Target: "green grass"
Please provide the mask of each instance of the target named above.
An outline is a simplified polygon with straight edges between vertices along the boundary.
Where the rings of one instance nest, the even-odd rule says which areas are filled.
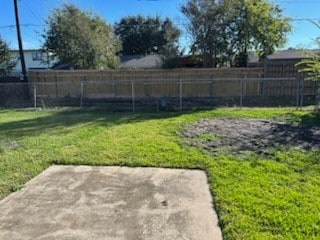
[[[212,133],[203,133],[199,135],[198,135],[195,139],[201,142],[207,142],[217,140],[220,136],[216,134]]]
[[[61,110],[53,111],[24,111],[0,110],[0,199],[6,196],[11,192],[20,189],[29,180],[51,165],[60,164],[117,165],[201,169],[206,170],[223,233],[224,239],[267,239],[320,239],[320,151],[305,152],[292,149],[275,150],[268,158],[252,154],[245,157],[227,155],[211,156],[205,150],[189,146],[181,136],[180,132],[184,125],[202,118],[229,117],[270,118],[292,122],[299,124],[320,125],[319,117],[304,111],[297,112],[292,109],[281,108],[245,109],[228,108],[207,111],[180,113],[111,113],[100,111]],[[218,136],[204,135],[200,140],[207,141]]]

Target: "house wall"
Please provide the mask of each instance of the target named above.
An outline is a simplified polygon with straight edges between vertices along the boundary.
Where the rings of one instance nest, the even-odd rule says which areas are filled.
[[[46,54],[38,50],[25,50],[24,53],[25,62],[27,71],[28,73],[30,69],[45,69],[50,68],[53,64],[54,63],[49,64],[49,65],[43,62],[47,57]],[[18,60],[16,65],[12,71],[10,75],[14,76],[18,76],[22,73],[22,69],[20,60]],[[13,51],[12,54],[13,57],[17,59],[20,59],[19,51]]]

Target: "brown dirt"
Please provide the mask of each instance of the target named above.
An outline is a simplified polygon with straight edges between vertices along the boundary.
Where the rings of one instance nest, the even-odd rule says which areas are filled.
[[[269,120],[251,119],[217,118],[219,119],[203,119],[191,125],[187,125],[182,135],[187,139],[188,143],[194,146],[200,146],[214,153],[220,152],[222,151],[235,154],[245,151],[252,151],[259,154],[268,154],[268,150],[272,148],[286,147],[287,148],[295,148],[303,150],[315,150],[320,149],[320,127],[310,127],[303,125],[293,125],[286,123]]]

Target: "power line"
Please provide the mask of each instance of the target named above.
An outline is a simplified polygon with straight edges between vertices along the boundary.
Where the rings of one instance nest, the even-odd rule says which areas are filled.
[[[320,21],[320,18],[296,18],[292,19],[288,18],[292,21]]]
[[[40,14],[39,14],[33,9],[32,8],[30,5],[27,0],[25,0],[23,1],[26,6],[30,11],[35,18],[41,23],[43,23],[45,21],[41,16]]]
[[[294,21],[319,21],[320,19],[320,18],[289,18],[289,20]],[[43,24],[40,24],[28,23],[26,24],[20,24],[21,27],[43,27],[47,25]],[[115,25],[128,26],[158,26],[160,25],[152,24],[117,24]],[[8,25],[0,26],[0,30],[2,28],[14,28],[17,26],[12,24],[13,25]],[[186,23],[174,23],[174,25],[181,26],[189,25]]]
[[[291,21],[297,21],[295,22],[304,21],[320,21],[320,18],[287,18]],[[153,26],[158,26],[160,25],[150,24],[114,24],[116,25],[125,26],[123,27],[138,26],[148,26],[152,27]],[[20,24],[20,27],[44,27],[47,25],[43,24],[37,24],[31,23],[28,23],[24,24]],[[8,25],[0,26],[0,29],[13,28],[14,28],[17,26],[13,24],[12,25]],[[179,26],[186,26],[190,24],[185,23],[174,23],[174,25]]]
[[[20,27],[43,27],[46,25],[40,24],[20,24]],[[3,25],[5,26],[0,26],[0,29],[11,28],[16,28],[16,25]]]

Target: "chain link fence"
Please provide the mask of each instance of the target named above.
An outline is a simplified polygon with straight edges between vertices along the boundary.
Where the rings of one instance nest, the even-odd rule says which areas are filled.
[[[201,109],[208,109],[220,106],[236,106],[240,107],[247,106],[295,106],[298,108],[304,105],[314,104],[316,89],[316,85],[310,83],[306,84],[302,79],[296,78],[234,78],[180,79],[175,78],[173,79],[132,80],[78,81],[62,81],[23,83],[0,83],[0,107],[25,107],[44,108],[63,107],[67,106],[74,107],[100,107],[109,110],[124,110],[128,111],[147,110],[178,110]]]
[[[11,83],[9,82],[7,83],[0,83],[0,107],[11,108],[20,108],[29,107],[33,104],[33,100],[30,96],[30,85],[29,83],[21,82],[15,82]]]

